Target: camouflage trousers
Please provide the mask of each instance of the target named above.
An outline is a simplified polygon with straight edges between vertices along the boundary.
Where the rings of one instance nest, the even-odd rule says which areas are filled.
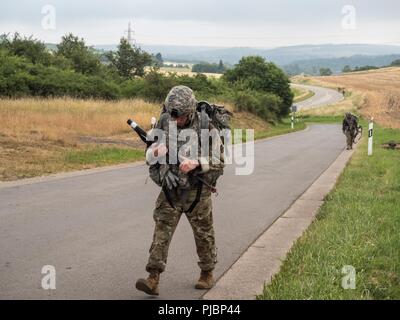
[[[355,139],[354,135],[354,131],[350,130],[346,130],[345,132],[346,138],[347,147],[348,149],[352,149],[353,145],[354,137]]]
[[[188,212],[191,205],[196,198],[197,189],[191,189],[186,191],[180,195],[170,191],[170,196],[174,209],[170,204],[163,191],[158,196],[153,214],[155,225],[153,240],[149,251],[150,255],[146,268],[148,272],[155,270],[163,272],[166,266],[169,246],[174,233],[183,212],[185,214],[192,228],[199,260],[198,264],[201,270],[208,271],[213,270],[216,263],[216,249],[213,224],[211,191],[203,186],[200,198],[200,200],[190,213]]]

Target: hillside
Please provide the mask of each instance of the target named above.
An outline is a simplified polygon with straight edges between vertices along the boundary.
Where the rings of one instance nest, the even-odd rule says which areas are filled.
[[[391,55],[354,55],[349,57],[331,58],[323,58],[304,60],[299,60],[287,65],[281,66],[287,73],[292,75],[299,74],[303,73],[313,75],[319,75],[320,68],[330,68],[332,72],[336,74],[341,73],[344,67],[348,66],[353,69],[356,67],[366,66],[370,66],[381,67],[390,65],[394,61],[400,58],[400,54],[395,54]]]
[[[190,61],[195,62],[200,61],[213,62],[217,63],[221,59],[225,62],[232,64],[236,63],[240,60],[242,56],[253,55],[259,55],[264,57],[271,61],[281,65],[289,64],[299,60],[322,59],[326,59],[346,57],[357,55],[363,55],[374,56],[383,55],[400,54],[400,46],[360,44],[323,44],[321,45],[305,45],[281,47],[270,49],[244,47],[224,48],[211,48],[194,47],[190,51],[191,47],[178,47],[166,46],[164,49],[163,46],[157,46],[155,52],[153,47],[144,45],[142,47],[152,53],[161,52],[165,59],[176,61]]]
[[[295,81],[306,81],[335,88],[340,87],[344,87],[348,90],[364,94],[365,102],[360,109],[361,114],[367,118],[374,117],[375,121],[383,126],[391,128],[400,128],[400,67],[393,67],[391,68],[384,68],[377,70],[358,72],[333,76],[321,77],[311,77],[303,78],[297,77]]]

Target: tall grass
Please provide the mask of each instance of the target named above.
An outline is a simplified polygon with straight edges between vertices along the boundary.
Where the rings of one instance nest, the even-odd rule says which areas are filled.
[[[0,99],[0,133],[18,139],[25,139],[36,135],[49,140],[69,140],[81,135],[94,136],[110,136],[124,133],[127,129],[126,120],[129,118],[133,118],[145,128],[149,128],[150,124],[150,120],[152,116],[158,117],[160,110],[160,106],[156,104],[148,103],[142,100],[122,100],[117,102],[113,102],[100,100],[84,100],[68,98],[44,99],[40,98],[26,98],[22,99]]]

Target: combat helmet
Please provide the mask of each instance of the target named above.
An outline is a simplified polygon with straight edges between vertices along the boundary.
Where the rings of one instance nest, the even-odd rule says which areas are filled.
[[[165,100],[164,105],[166,110],[171,116],[175,118],[184,115],[188,115],[191,120],[196,110],[197,104],[193,91],[187,86],[180,85],[172,88],[168,94]]]

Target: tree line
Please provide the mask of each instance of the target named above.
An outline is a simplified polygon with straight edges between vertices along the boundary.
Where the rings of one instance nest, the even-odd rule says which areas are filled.
[[[223,74],[227,69],[227,68],[223,63],[221,59],[217,65],[217,63],[213,63],[203,62],[195,64],[192,67],[192,72],[210,73]]]
[[[274,64],[258,56],[243,57],[233,68],[225,71],[220,79],[208,78],[200,72],[194,76],[158,72],[162,61],[161,53],[154,56],[131,44],[125,38],[121,39],[116,51],[104,52],[100,53],[86,44],[84,40],[70,34],[64,35],[55,50],[48,49],[44,43],[31,37],[23,37],[16,33],[12,36],[6,35],[0,36],[0,97],[19,97],[30,96],[51,97],[68,96],[80,98],[118,99],[136,97],[155,102],[162,102],[171,87],[181,84],[191,87],[199,100],[214,100],[232,102],[238,110],[252,112],[273,123],[288,114],[293,98],[288,79],[284,72]],[[218,67],[221,72],[224,66],[221,60]]]

